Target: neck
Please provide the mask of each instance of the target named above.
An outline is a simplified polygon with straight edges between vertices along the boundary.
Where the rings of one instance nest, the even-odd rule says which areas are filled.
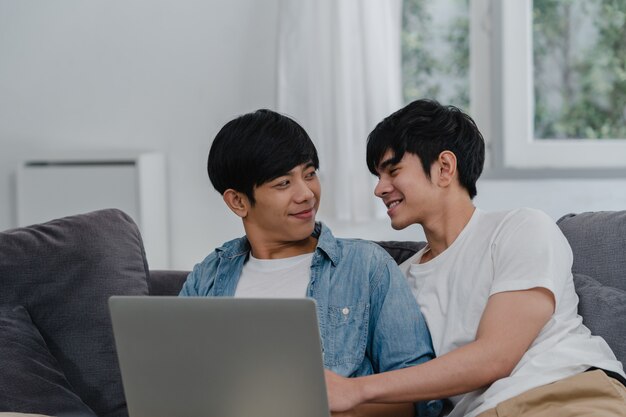
[[[250,228],[244,227],[246,231],[246,237],[251,247],[252,256],[258,259],[282,259],[314,252],[317,246],[317,239],[311,235],[301,240],[293,241],[272,237],[270,233],[256,233],[256,231],[248,230]]]
[[[468,197],[447,205],[441,210],[432,219],[422,224],[430,250],[424,256],[422,262],[425,262],[437,256],[451,246],[469,222],[476,208]]]
[[[296,242],[253,242],[249,240],[252,249],[251,250],[252,256],[258,259],[279,259],[292,257],[314,252],[317,244],[317,239],[310,237],[302,241]]]

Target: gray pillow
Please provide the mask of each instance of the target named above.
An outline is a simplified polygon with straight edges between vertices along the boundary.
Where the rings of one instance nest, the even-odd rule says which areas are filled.
[[[579,299],[578,313],[582,316],[584,324],[591,330],[592,334],[604,337],[618,359],[626,366],[626,291],[604,285],[589,276],[574,273],[574,283]]]
[[[27,311],[21,306],[13,307],[0,307],[0,375],[0,411],[5,412],[36,413],[63,417],[76,416],[96,416],[73,391],[54,357],[50,353],[42,337],[37,329],[33,324]]]
[[[606,285],[626,290],[626,211],[603,211],[599,212],[588,212],[577,214],[568,214],[559,219],[557,223],[568,240],[572,249],[574,256],[572,272],[590,276]]]
[[[420,250],[426,245],[426,242],[400,241],[378,241],[374,243],[376,243],[388,252],[396,262],[398,264],[400,264],[412,256]]]
[[[67,379],[78,395],[99,417],[128,416],[112,333],[107,301],[111,295],[146,295],[148,269],[139,230],[131,218],[119,210],[110,209],[54,220],[48,223],[0,232],[0,305],[24,305]]]

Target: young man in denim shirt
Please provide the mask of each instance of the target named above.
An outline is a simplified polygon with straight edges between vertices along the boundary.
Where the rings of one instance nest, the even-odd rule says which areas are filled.
[[[246,236],[225,243],[193,268],[182,290],[180,296],[292,297],[309,297],[316,300],[325,367],[345,377],[362,376],[412,366],[433,358],[431,339],[422,316],[404,277],[392,258],[373,242],[335,238],[326,226],[315,221],[321,192],[317,175],[318,159],[316,149],[304,129],[290,118],[268,110],[260,110],[239,117],[226,124],[214,139],[208,158],[208,173],[213,186],[219,191],[228,207],[242,220]],[[428,416],[438,415],[442,407],[438,401],[413,404],[367,405],[356,410],[364,415],[387,415],[395,417],[414,414]]]

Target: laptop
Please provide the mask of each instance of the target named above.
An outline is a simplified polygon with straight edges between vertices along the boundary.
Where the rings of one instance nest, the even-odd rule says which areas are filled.
[[[129,417],[329,417],[319,331],[314,299],[259,299],[216,297],[114,296],[108,299]]]

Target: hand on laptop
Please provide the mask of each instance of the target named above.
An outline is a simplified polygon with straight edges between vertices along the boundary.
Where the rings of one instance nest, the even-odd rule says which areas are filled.
[[[329,370],[324,370],[328,395],[329,407],[332,413],[332,417],[386,417],[391,416],[395,417],[414,416],[415,411],[413,403],[382,404],[364,403],[364,399],[358,383],[358,379],[352,379],[343,377]]]
[[[357,386],[356,381],[343,377],[329,370],[325,370],[325,377],[328,396],[329,407],[334,416],[339,415],[344,416],[348,416],[351,414],[342,414],[354,409],[359,404],[363,402]],[[334,414],[336,413],[343,413],[341,414]]]

